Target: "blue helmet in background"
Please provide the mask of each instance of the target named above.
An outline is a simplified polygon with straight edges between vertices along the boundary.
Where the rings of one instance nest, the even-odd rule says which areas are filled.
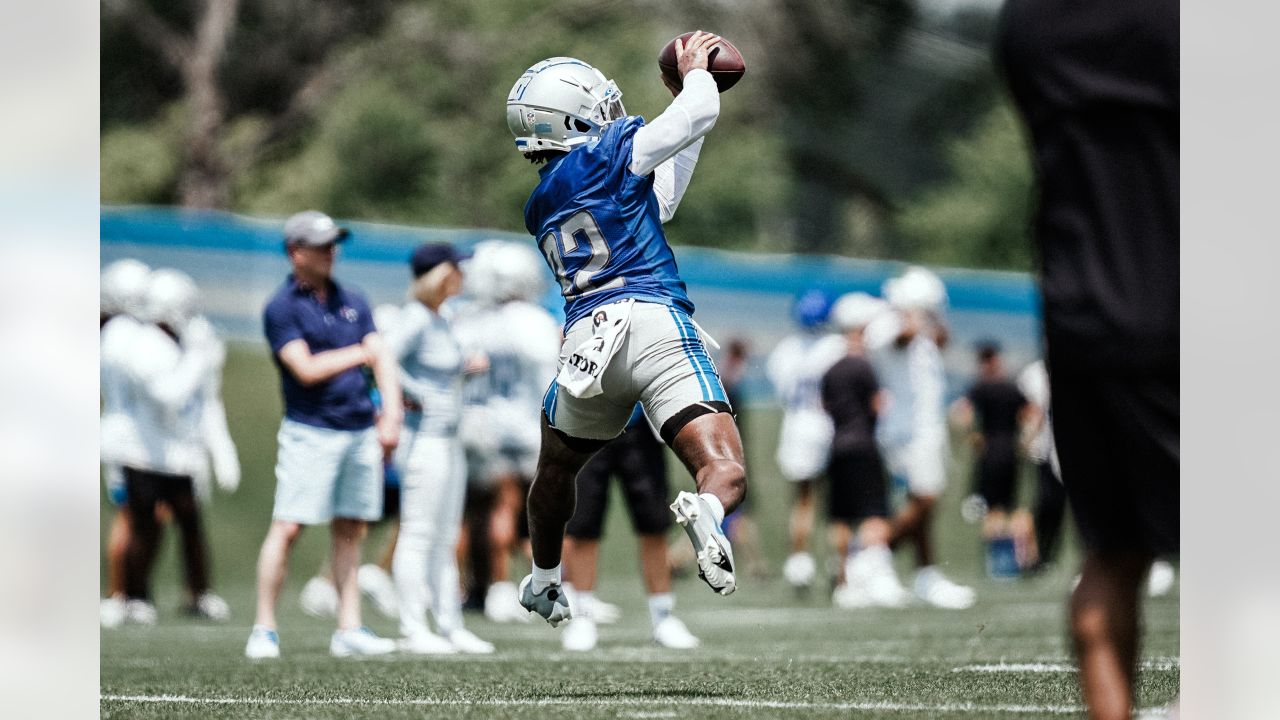
[[[792,314],[795,321],[804,328],[814,328],[826,322],[830,314],[833,304],[832,296],[821,289],[811,288],[798,296],[792,308]]]

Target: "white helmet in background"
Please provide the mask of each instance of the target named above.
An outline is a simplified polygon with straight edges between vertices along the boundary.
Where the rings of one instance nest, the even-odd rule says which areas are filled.
[[[375,328],[381,333],[385,334],[391,330],[398,323],[401,312],[401,307],[393,304],[388,303],[379,305],[372,310],[372,317]]]
[[[522,300],[533,302],[546,290],[546,275],[543,261],[539,253],[527,244],[515,242],[503,242],[497,249],[495,254],[496,266],[497,296],[500,301]]]
[[[485,240],[475,245],[471,258],[465,261],[464,284],[464,293],[481,305],[495,305],[499,302],[500,286],[498,269],[503,242],[498,240]]]
[[[113,262],[103,270],[100,279],[100,312],[113,315],[124,313],[137,317],[143,310],[143,301],[146,293],[151,271],[147,265],[135,259],[126,258]]]
[[[911,266],[901,275],[884,282],[883,294],[890,304],[896,308],[907,310],[923,310],[935,312],[941,312],[947,304],[947,295],[944,283],[937,275],[925,268],[918,266]]]
[[[860,328],[864,328],[889,307],[885,301],[863,292],[852,292],[841,296],[835,303],[831,311],[830,318],[838,329],[845,332]]]
[[[175,269],[163,268],[153,272],[146,291],[144,305],[143,320],[154,323],[166,325],[181,336],[189,321],[196,315],[196,304],[198,289],[193,280],[186,274]]]
[[[599,136],[608,124],[627,115],[621,101],[622,93],[615,83],[589,64],[570,57],[553,57],[537,63],[524,72],[512,87],[507,100],[507,120],[509,128],[516,137],[516,149],[523,154],[547,150],[568,151]]]

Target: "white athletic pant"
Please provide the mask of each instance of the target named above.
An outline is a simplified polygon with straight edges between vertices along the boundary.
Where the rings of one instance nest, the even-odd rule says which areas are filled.
[[[462,626],[459,574],[455,554],[463,513],[466,484],[465,459],[461,444],[456,437],[415,433],[410,437],[407,432],[405,438],[412,444],[401,453],[402,484],[399,534],[393,560],[393,574],[399,596],[400,629],[403,636],[408,637],[427,631],[426,612],[430,607],[439,634],[446,636]]]

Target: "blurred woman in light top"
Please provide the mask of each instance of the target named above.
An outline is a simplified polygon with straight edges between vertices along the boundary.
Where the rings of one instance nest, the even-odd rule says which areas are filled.
[[[458,435],[465,359],[448,321],[441,313],[441,306],[462,289],[461,255],[446,243],[430,243],[417,248],[410,259],[414,278],[410,290],[413,299],[407,304],[387,342],[400,366],[406,420],[396,462],[402,471],[401,527],[393,562],[393,573],[399,597],[402,651],[421,654],[490,653],[494,647],[463,628],[455,550],[461,525],[466,484],[465,456]],[[433,633],[425,618],[429,608],[436,624]]]

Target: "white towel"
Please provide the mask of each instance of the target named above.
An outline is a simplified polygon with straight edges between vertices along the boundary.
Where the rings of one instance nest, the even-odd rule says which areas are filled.
[[[572,352],[557,376],[557,382],[574,397],[583,398],[593,397],[602,393],[601,382],[604,371],[620,347],[629,327],[634,300],[627,299],[596,308],[593,312],[593,335]]]

